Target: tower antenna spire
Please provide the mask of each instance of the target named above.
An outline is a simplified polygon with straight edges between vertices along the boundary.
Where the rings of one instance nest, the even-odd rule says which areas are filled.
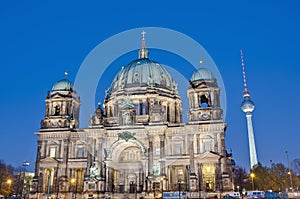
[[[243,93],[243,97],[248,96],[250,96],[250,94],[247,87],[247,83],[246,76],[245,67],[244,60],[243,51],[242,49],[240,50],[241,62],[242,67],[243,81],[244,90]]]

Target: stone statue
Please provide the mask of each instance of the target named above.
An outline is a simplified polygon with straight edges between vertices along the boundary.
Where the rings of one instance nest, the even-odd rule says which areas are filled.
[[[90,173],[89,177],[91,178],[95,178],[97,175],[98,168],[94,165],[96,164],[94,164],[90,167],[89,171]]]
[[[110,150],[105,148],[104,151],[104,158],[106,161],[111,152]]]
[[[60,107],[61,106],[57,105],[55,107],[55,115],[59,115],[60,113]]]
[[[160,167],[158,162],[156,161],[155,161],[152,168],[152,172],[154,176],[159,176],[160,174]]]
[[[93,124],[93,116],[90,116],[89,123],[90,126],[94,125]]]
[[[42,119],[40,122],[40,127],[41,129],[45,128],[44,121]]]
[[[128,112],[123,114],[124,120],[125,125],[127,125],[131,123],[131,120],[130,115]]]
[[[141,146],[142,157],[145,157],[145,147]]]

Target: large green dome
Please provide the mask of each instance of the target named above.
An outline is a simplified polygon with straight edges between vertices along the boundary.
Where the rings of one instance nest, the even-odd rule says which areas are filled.
[[[110,91],[112,92],[128,88],[145,87],[154,86],[152,87],[168,89],[173,91],[177,90],[176,85],[168,71],[160,64],[155,61],[153,61],[146,57],[147,58],[141,58],[130,62],[127,66],[123,67],[115,77],[111,85]]]

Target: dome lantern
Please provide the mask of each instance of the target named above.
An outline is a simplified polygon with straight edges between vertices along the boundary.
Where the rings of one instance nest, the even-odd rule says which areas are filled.
[[[142,47],[139,51],[138,53],[139,57],[137,58],[142,59],[149,58],[149,53],[146,47],[145,40],[145,36],[146,32],[144,31],[142,31]]]

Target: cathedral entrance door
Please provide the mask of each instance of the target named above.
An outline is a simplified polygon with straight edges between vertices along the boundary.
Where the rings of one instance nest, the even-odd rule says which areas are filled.
[[[209,181],[206,181],[206,192],[212,192],[213,190],[213,183],[210,179]]]
[[[130,181],[129,193],[136,193],[137,189],[136,191],[137,187],[136,182],[132,181]]]

